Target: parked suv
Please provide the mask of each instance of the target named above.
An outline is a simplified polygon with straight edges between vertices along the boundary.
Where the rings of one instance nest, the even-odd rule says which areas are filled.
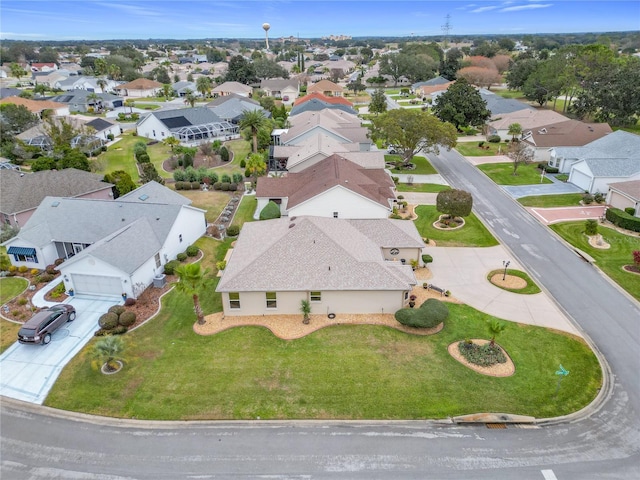
[[[42,344],[46,344],[50,343],[52,334],[63,325],[67,322],[72,321],[76,318],[76,312],[74,307],[68,304],[58,304],[38,312],[26,322],[23,324],[18,333],[18,339],[20,343],[27,344],[32,344],[37,343]]]

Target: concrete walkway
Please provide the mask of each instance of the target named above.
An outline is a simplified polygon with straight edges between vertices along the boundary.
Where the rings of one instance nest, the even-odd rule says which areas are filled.
[[[408,176],[412,176],[412,183],[417,184],[425,184],[429,183],[433,184],[448,185],[448,183],[443,179],[441,175],[437,174],[422,175],[414,174],[403,174],[391,173],[392,177],[398,177],[400,183],[407,183]]]
[[[516,186],[512,185],[503,185],[501,186],[508,194],[514,198],[520,198],[530,196],[560,194],[577,193],[584,193],[584,191],[575,185],[570,183],[564,182],[559,180],[552,175],[546,175],[546,177],[554,183],[550,184],[541,184]]]

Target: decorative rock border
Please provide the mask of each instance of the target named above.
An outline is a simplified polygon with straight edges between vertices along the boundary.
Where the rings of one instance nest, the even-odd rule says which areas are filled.
[[[106,375],[111,375],[117,373],[122,369],[124,365],[122,361],[118,360],[115,360],[115,362],[118,366],[118,368],[114,370],[111,370],[107,369],[107,363],[103,364],[101,368],[101,373],[102,373]]]
[[[480,374],[495,377],[505,377],[512,376],[515,372],[515,365],[510,357],[502,347],[496,343],[496,346],[501,349],[507,359],[506,363],[493,365],[488,367],[479,366],[467,361],[459,351],[458,346],[459,342],[464,340],[458,340],[447,347],[449,353],[453,358],[466,367],[471,369]],[[490,342],[484,339],[470,339],[475,343],[482,345]]]
[[[455,227],[448,227],[444,228],[439,226],[443,217],[446,216],[443,214],[439,216],[438,220],[433,223],[432,226],[437,229],[443,231],[454,231],[460,229],[465,226],[466,223],[463,217],[455,217],[456,219],[460,219],[462,222],[459,226]]]

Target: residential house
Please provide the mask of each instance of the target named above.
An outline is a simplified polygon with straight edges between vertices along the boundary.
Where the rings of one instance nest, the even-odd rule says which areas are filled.
[[[195,96],[200,97],[203,95],[197,90],[197,86],[196,82],[183,81],[179,81],[172,84],[173,90],[178,97],[183,97],[189,92]]]
[[[281,177],[261,177],[258,181],[256,190],[257,206],[255,217],[257,218],[264,207],[271,201],[279,205],[282,215],[295,216],[307,215],[337,218],[387,218],[392,212],[395,197],[395,185],[388,172],[383,169],[366,169],[337,154],[334,154],[297,173],[290,173]]]
[[[253,88],[247,85],[232,81],[233,82],[225,82],[220,85],[216,86],[211,92],[216,96],[224,96],[228,95],[235,94],[245,97],[251,98],[253,93]]]
[[[55,116],[62,115],[69,115],[69,107],[63,103],[52,100],[34,100],[15,96],[0,99],[0,104],[12,104],[25,107],[32,113],[38,115],[41,119],[43,116],[43,112],[48,111],[52,112]]]
[[[5,87],[7,88],[4,87],[0,88],[0,99],[4,99],[5,98],[14,96],[17,97],[22,93],[22,90],[17,88]]]
[[[523,109],[512,112],[496,114],[492,112],[492,116],[487,123],[488,135],[498,135],[503,140],[511,139],[511,136],[508,132],[509,126],[515,123],[519,123],[523,131],[529,131],[553,124],[567,121],[568,118],[554,111],[550,110]]]
[[[100,93],[106,93],[115,89],[119,84],[119,82],[106,78],[101,78],[86,76],[75,76],[54,82],[53,87],[66,91],[81,90],[85,90],[89,92]],[[104,81],[104,88],[101,86]]]
[[[36,72],[49,72],[53,71],[58,70],[58,68],[57,64],[53,62],[48,62],[50,63],[32,63],[30,69],[31,67],[31,71]]]
[[[417,282],[410,264],[411,260],[420,261],[423,242],[413,222],[386,219],[356,220],[301,216],[247,223],[243,227],[215,291],[222,293],[224,316],[270,315],[300,315],[300,306],[302,299],[310,302],[312,314],[326,314],[339,319],[341,314],[392,313],[408,305],[410,291]]]
[[[113,185],[102,181],[103,176],[71,168],[62,170],[47,170],[31,173],[26,173],[11,169],[0,169],[0,215],[2,215],[2,223],[17,227],[24,227],[44,198],[48,196],[106,200],[113,199]]]
[[[627,208],[633,208],[635,217],[640,217],[640,180],[633,180],[635,181],[618,182],[609,184],[609,188],[606,199],[607,204],[619,209],[624,210]]]
[[[113,109],[124,106],[124,98],[110,93],[97,93],[85,90],[72,90],[52,97],[51,100],[67,105],[70,111],[83,113],[108,109]],[[92,97],[96,95],[97,99]]]
[[[164,110],[152,112],[140,119],[137,124],[137,135],[161,141],[171,136],[176,137],[182,145],[193,146],[217,140],[226,140],[238,137],[238,127],[218,117],[211,109],[204,107],[196,107],[171,110]]]
[[[245,112],[258,110],[262,112],[265,118],[270,118],[272,113],[267,110],[263,109],[259,103],[253,99],[236,94],[229,94],[214,99],[205,106],[222,119],[235,125],[239,123]]]
[[[437,94],[446,91],[453,82],[443,77],[439,76],[427,81],[414,83],[411,87],[411,89],[416,96],[428,99],[434,99]]]
[[[491,112],[492,118],[497,120],[501,114],[510,114],[524,110],[537,110],[533,106],[515,99],[505,98],[499,95],[494,92],[484,88],[480,88],[478,91],[481,97],[487,104],[487,109]],[[561,121],[567,120],[564,117]]]
[[[299,95],[299,81],[296,79],[289,79],[275,78],[273,79],[263,79],[260,84],[260,89],[264,91],[266,95],[281,101],[286,105],[292,105]]]
[[[344,92],[344,88],[328,80],[322,80],[312,85],[308,85],[307,92],[308,94],[315,93],[320,93],[326,96],[342,97]]]
[[[330,97],[318,92],[308,94],[296,100],[290,112],[290,116],[294,116],[304,112],[313,111],[318,111],[326,109],[334,109],[357,115],[358,113],[354,108],[352,103],[343,97]]]
[[[77,136],[72,139],[72,145],[79,142],[84,145],[88,145],[96,148],[101,146],[105,143],[110,140],[110,136],[116,137],[120,135],[121,130],[119,125],[107,120],[100,118],[85,117],[78,115],[71,116],[57,116],[50,119],[59,127],[63,122],[72,126],[75,131],[79,132]],[[28,145],[36,146],[40,147],[42,151],[51,151],[53,143],[49,137],[49,133],[44,123],[41,123],[17,135],[17,137]]]
[[[157,95],[163,85],[162,83],[152,80],[144,78],[139,78],[134,81],[119,85],[113,89],[120,94],[120,95],[139,98],[144,97],[152,97]]]
[[[13,265],[44,269],[61,257],[64,261],[59,267],[67,291],[73,289],[76,295],[120,296],[124,293],[129,297],[137,298],[156,278],[162,278],[164,265],[195,242],[206,230],[205,211],[191,206],[190,201],[161,185],[151,182],[116,200],[104,200],[57,197],[45,197],[30,219],[15,237],[5,243]]]
[[[538,162],[547,162],[550,158],[550,149],[553,147],[567,147],[582,146],[613,132],[611,128],[607,123],[586,123],[575,120],[566,120],[568,121],[546,125],[533,129],[521,132],[521,141],[529,147],[534,153],[534,160]]]

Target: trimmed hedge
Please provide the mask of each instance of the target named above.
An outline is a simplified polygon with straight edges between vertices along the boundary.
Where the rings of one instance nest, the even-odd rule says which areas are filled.
[[[125,311],[119,316],[118,321],[119,325],[126,327],[129,327],[134,324],[136,320],[136,316],[135,312],[129,311]]]
[[[108,311],[109,313],[113,313],[118,316],[125,312],[125,307],[121,305],[115,305],[111,307],[110,307]]]
[[[267,220],[271,219],[280,218],[281,214],[280,208],[274,201],[269,201],[265,207],[261,211],[259,215],[259,220]]]
[[[118,315],[115,313],[109,312],[102,315],[99,319],[98,324],[102,330],[111,330],[118,326]]]
[[[168,262],[167,262],[164,267],[164,274],[168,275],[172,275],[175,273],[175,269],[179,266],[180,266],[180,262],[176,260],[172,260]]]
[[[615,225],[621,228],[637,232],[640,232],[640,218],[630,215],[624,211],[615,207],[607,208],[605,216],[607,220],[611,222]]]
[[[198,247],[194,245],[190,245],[186,250],[185,252],[189,257],[193,257],[197,256],[199,252],[199,248]]]
[[[237,225],[230,225],[227,229],[227,233],[226,231],[227,236],[229,236],[234,237],[238,235],[240,231],[240,227]]]
[[[412,308],[404,308],[399,310],[395,313],[395,317],[398,322],[406,326],[420,328],[432,328],[443,322],[449,316],[449,310],[445,303],[435,298],[430,298],[423,303],[418,309]]]

